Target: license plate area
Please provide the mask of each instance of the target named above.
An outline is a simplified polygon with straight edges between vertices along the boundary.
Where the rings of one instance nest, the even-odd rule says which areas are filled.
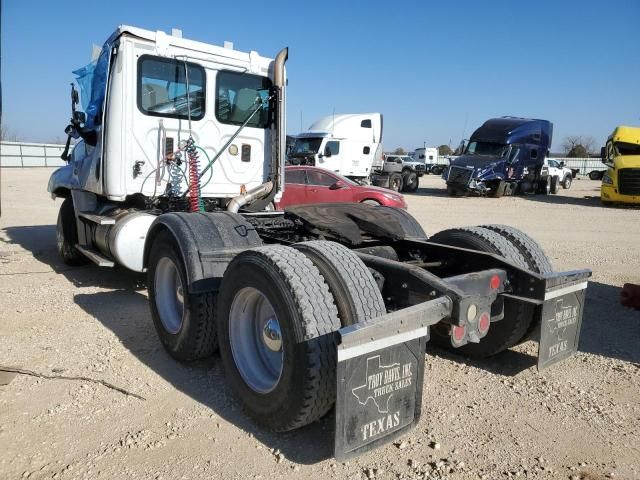
[[[580,333],[584,307],[586,287],[586,282],[552,291],[546,293],[543,305],[539,308],[540,322],[540,332],[538,358],[538,369],[542,370],[569,357],[578,350]]]
[[[339,462],[375,448],[381,444],[391,441],[413,427],[419,421],[421,409],[424,375],[425,349],[428,336],[423,334],[419,337],[389,345],[379,349],[341,359],[339,354],[337,370],[336,421],[334,455]]]

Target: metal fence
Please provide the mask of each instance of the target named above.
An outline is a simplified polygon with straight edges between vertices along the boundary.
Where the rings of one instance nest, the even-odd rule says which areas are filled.
[[[0,144],[0,167],[59,167],[67,164],[60,157],[64,149],[64,145],[54,144],[31,143],[19,142],[8,142],[2,141]]]
[[[58,167],[66,164],[59,158],[64,149],[64,145],[54,144],[29,143],[21,142],[3,142],[0,142],[0,167]],[[594,170],[604,170],[605,168],[599,158],[562,158],[554,157],[555,160],[564,161],[567,167],[579,169],[579,174],[585,175]],[[439,156],[437,160],[438,164],[449,165],[449,159],[457,158],[452,156]]]
[[[600,158],[578,158],[556,157],[550,157],[554,160],[564,162],[566,167],[573,169],[579,169],[578,174],[585,175],[594,170],[604,170],[607,168],[601,162]],[[437,160],[437,164],[449,165],[449,159],[455,159],[455,156],[439,156]]]

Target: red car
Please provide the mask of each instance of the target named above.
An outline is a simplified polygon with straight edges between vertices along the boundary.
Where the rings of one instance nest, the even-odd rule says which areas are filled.
[[[293,205],[333,202],[360,202],[406,209],[407,205],[402,194],[379,187],[367,185],[360,185],[336,173],[320,168],[308,166],[290,166],[285,168],[285,190],[277,208],[281,209]]]

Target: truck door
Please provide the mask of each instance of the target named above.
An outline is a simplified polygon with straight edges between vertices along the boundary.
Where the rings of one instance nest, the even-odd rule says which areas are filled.
[[[340,152],[340,142],[336,140],[327,140],[319,153],[320,162],[318,166],[333,171],[340,172],[343,167]]]
[[[304,169],[285,169],[285,190],[281,200],[277,206],[281,209],[291,205],[295,205],[309,203],[307,196],[306,173]]]

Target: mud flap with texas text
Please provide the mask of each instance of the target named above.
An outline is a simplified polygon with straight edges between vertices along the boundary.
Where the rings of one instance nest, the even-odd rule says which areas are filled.
[[[544,302],[538,309],[540,329],[538,360],[538,369],[541,370],[569,357],[578,350],[580,332],[581,328],[587,282],[585,281],[547,291],[544,297]]]

